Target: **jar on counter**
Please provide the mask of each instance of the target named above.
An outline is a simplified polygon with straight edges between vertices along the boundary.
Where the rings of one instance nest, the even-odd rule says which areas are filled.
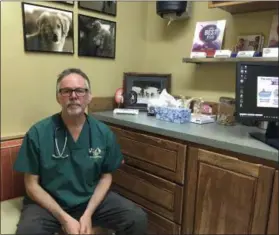
[[[217,122],[218,124],[227,125],[234,125],[235,123],[235,99],[228,97],[220,97],[219,101],[217,118]]]

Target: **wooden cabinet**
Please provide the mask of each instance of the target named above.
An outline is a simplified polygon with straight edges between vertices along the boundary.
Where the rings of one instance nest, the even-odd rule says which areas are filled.
[[[173,181],[180,184],[184,184],[184,173],[185,165],[186,149],[187,145],[177,143],[177,142],[164,139],[153,136],[140,133],[115,127],[110,127],[116,135],[119,143],[121,147],[122,152],[125,156],[125,162],[130,165],[137,167],[143,170],[162,177],[168,180]]]
[[[260,11],[273,10],[278,9],[278,1],[209,1],[209,5],[208,3],[209,8],[219,8],[233,14],[239,13],[254,12]]]
[[[278,234],[278,170],[275,174],[275,168],[262,164],[253,163],[240,157],[234,157],[212,150],[205,150],[204,147],[194,146],[192,144],[131,129],[117,126],[111,126],[121,147],[122,152],[125,158],[125,164],[113,174],[113,190],[133,201],[145,210],[148,215],[149,221],[148,234]]]
[[[141,133],[136,131],[123,129],[119,127],[111,126],[112,131],[115,133],[125,159],[125,164],[113,174],[113,190],[133,201],[140,206],[147,212],[149,221],[148,234],[180,234],[181,231],[183,195],[185,178],[186,154],[187,146],[176,141],[172,141],[167,139]]]
[[[271,195],[272,180],[274,175],[274,169],[262,165],[246,162],[235,158],[196,148],[190,148],[188,158],[187,179],[188,183],[185,198],[186,202],[184,206],[185,209],[182,234],[264,234],[267,224],[267,220],[269,209],[269,199]]]
[[[179,226],[173,222],[157,214],[152,212],[152,211],[145,208],[142,209],[147,213],[149,223],[148,224],[148,234],[153,235],[172,234],[176,234],[174,235],[180,234],[181,231],[180,226]]]
[[[267,234],[272,235],[278,235],[279,233],[279,228],[278,223],[279,219],[278,212],[278,204],[279,198],[278,191],[279,175],[278,171],[276,171],[274,179],[272,196],[270,208],[269,218],[268,225]]]
[[[169,181],[163,179],[154,175],[148,173],[125,164],[114,174],[113,178],[115,184],[115,189],[120,193],[126,196],[126,197],[164,217],[168,218],[168,219],[177,223],[181,223],[182,207],[181,209],[183,191],[183,187]]]

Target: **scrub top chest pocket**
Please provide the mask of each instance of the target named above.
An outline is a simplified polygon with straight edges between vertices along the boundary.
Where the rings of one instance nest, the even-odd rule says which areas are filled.
[[[45,151],[45,152],[41,154],[40,161],[40,166],[41,178],[43,185],[47,185],[51,182],[55,181],[59,181],[61,179],[69,179],[70,181],[70,177],[68,177],[72,174],[72,170],[70,159],[71,158],[70,151],[66,148],[65,154],[69,155],[67,156],[69,157],[61,158],[57,158],[53,157],[53,152],[51,152]]]
[[[101,175],[102,171],[102,166],[105,159],[106,153],[106,148],[104,147],[93,147],[93,148],[86,151],[84,150],[77,150],[73,151],[73,160],[79,172],[76,172],[82,174],[85,180],[88,185],[94,185],[99,179]]]

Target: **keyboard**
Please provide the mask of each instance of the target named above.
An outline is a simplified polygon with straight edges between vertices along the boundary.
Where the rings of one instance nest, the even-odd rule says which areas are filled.
[[[139,114],[139,110],[137,109],[129,109],[119,108],[115,108],[113,112],[115,114],[126,114],[133,115],[137,115]]]

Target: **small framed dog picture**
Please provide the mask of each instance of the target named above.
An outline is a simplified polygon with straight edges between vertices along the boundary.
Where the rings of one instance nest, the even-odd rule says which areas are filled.
[[[116,22],[111,21],[89,16],[78,14],[78,56],[97,57],[108,58],[115,59],[116,35]]]
[[[24,48],[26,52],[34,52],[55,53],[70,54],[74,54],[74,46],[73,23],[73,12],[65,10],[49,7],[43,6],[27,3],[22,2],[22,10],[24,41]]]
[[[83,9],[97,12],[108,15],[115,16],[116,16],[117,12],[117,1],[115,0],[113,1],[78,1],[78,7],[81,9]]]

